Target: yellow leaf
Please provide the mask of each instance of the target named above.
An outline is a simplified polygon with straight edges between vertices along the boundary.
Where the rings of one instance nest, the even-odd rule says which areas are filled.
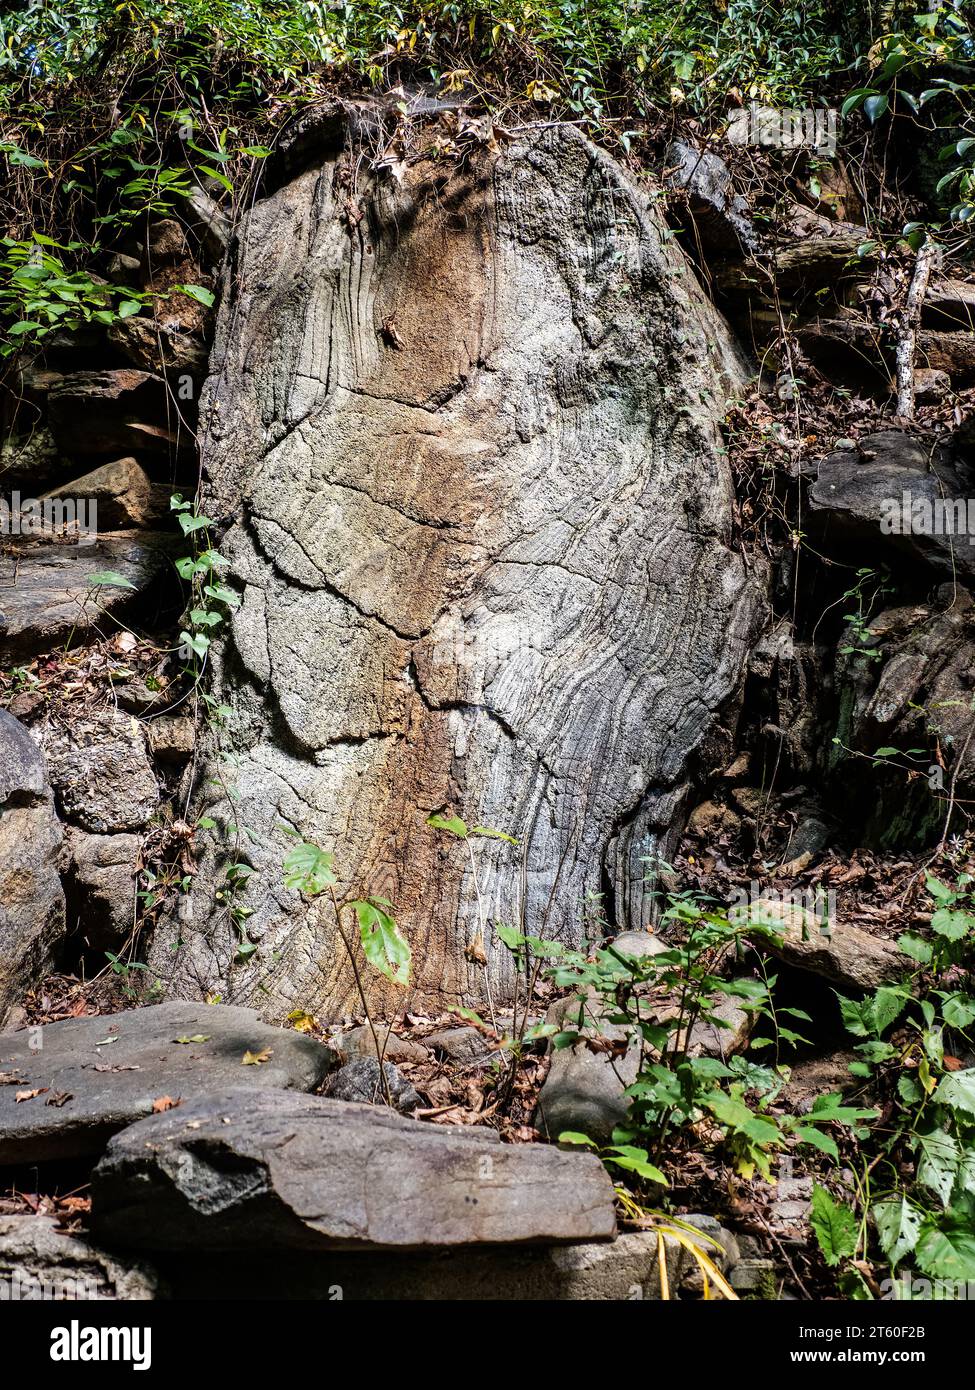
[[[315,1017],[301,1009],[296,1009],[287,1015],[287,1020],[295,1030],[304,1033],[310,1033],[314,1030],[316,1023]]]
[[[242,1060],[242,1065],[259,1065],[268,1061],[272,1054],[272,1049],[265,1048],[258,1052],[246,1051]]]

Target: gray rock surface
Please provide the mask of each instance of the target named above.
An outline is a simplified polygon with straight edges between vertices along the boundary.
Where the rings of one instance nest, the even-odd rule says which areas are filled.
[[[688,208],[702,243],[709,249],[726,254],[756,251],[759,243],[746,200],[733,191],[731,171],[722,159],[713,152],[696,149],[683,141],[673,141],[666,152],[667,182],[671,187],[685,189],[688,196]]]
[[[17,539],[0,558],[0,639],[8,656],[23,656],[54,648],[73,635],[73,642],[81,642],[96,623],[106,623],[106,613],[122,617],[127,610],[145,601],[147,593],[169,568],[173,537],[149,532],[104,534],[92,545],[52,544],[46,539]],[[103,586],[93,592],[91,576],[107,571],[119,572],[133,588]]]
[[[380,1023],[375,1025],[375,1039],[372,1030],[365,1024],[333,1037],[333,1044],[338,1051],[350,1057],[377,1057],[377,1039],[384,1059],[394,1063],[401,1062],[421,1062],[430,1060],[430,1052],[426,1047],[417,1042],[397,1036],[389,1026]]]
[[[147,1301],[163,1296],[166,1292],[157,1275],[148,1265],[120,1259],[84,1239],[57,1231],[54,1220],[45,1216],[0,1216],[0,1301],[18,1302],[30,1300],[58,1301],[97,1300]]]
[[[84,942],[94,950],[103,951],[116,948],[132,932],[135,921],[137,876],[143,839],[137,834],[92,835],[69,825],[65,832],[61,858],[67,896],[69,929],[79,931]]]
[[[854,449],[839,449],[819,464],[818,475],[809,492],[811,507],[845,535],[901,549],[948,573],[975,576],[975,545],[970,544],[967,526],[967,499],[973,495],[975,472],[970,460],[955,457],[945,448],[935,448],[922,437],[890,429],[862,438]],[[965,532],[952,534],[936,528],[933,508],[959,501]],[[913,511],[915,502],[930,510],[933,524],[926,530],[926,510]]]
[[[254,1010],[217,1005],[194,1005],[177,1001],[125,1011],[114,1015],[73,1019],[46,1025],[40,1033],[41,1048],[32,1051],[33,1029],[0,1036],[0,1070],[13,1079],[0,1087],[0,1164],[29,1163],[99,1154],[112,1133],[153,1113],[153,1104],[165,1097],[188,1102],[219,1087],[238,1086],[245,1097],[272,1087],[279,1096],[284,1088],[310,1092],[322,1082],[336,1061],[332,1051],[291,1029],[274,1028],[259,1020]],[[269,1048],[266,1061],[244,1065],[244,1053],[258,1054]],[[40,1090],[34,1098],[17,1101],[18,1093]],[[204,1042],[178,1042],[179,1038],[206,1037]]]
[[[581,1043],[551,1051],[550,1069],[539,1095],[534,1125],[554,1143],[563,1131],[583,1132],[598,1143],[609,1143],[614,1128],[626,1122],[630,1102],[623,1092],[636,1080],[639,1063],[639,1047],[631,1044],[621,1058],[613,1058],[604,1052],[594,1052]],[[578,1026],[580,1003],[563,999],[551,1007],[546,1016],[546,1023],[567,1028]],[[625,1041],[628,1035],[625,1029],[604,1019],[599,1026],[600,1035],[611,1041]],[[584,1016],[592,1032],[597,1017],[592,1010],[599,1005],[586,1005]]]
[[[910,970],[910,961],[897,950],[896,944],[851,923],[831,922],[829,932],[812,912],[798,905],[781,901],[758,900],[747,908],[729,911],[729,920],[751,920],[770,926],[781,938],[781,946],[763,942],[762,947],[791,965],[808,970],[846,988],[872,990],[901,978]]]
[[[161,489],[157,490],[144,470],[134,458],[126,457],[104,464],[79,478],[66,479],[41,497],[85,499],[94,504],[98,530],[103,531],[123,531],[143,528],[158,522],[168,509],[168,504],[164,502]]]
[[[26,991],[50,966],[53,949],[63,935],[65,924],[65,901],[58,870],[61,830],[56,818],[41,751],[26,729],[6,711],[0,711],[0,1027]]]
[[[119,710],[111,709],[80,713],[68,723],[61,720],[48,724],[39,733],[47,758],[50,778],[62,816],[81,828],[99,836],[144,829],[159,802],[159,788],[149,758],[144,727],[135,717]]]
[[[490,1055],[493,1050],[490,1042],[476,1029],[469,1026],[458,1028],[449,1028],[427,1035],[424,1041],[427,1047],[437,1056],[457,1062],[469,1062],[482,1060]]]
[[[342,889],[355,883],[392,900],[415,957],[413,1008],[485,1003],[485,968],[467,951],[478,926],[474,884],[464,845],[428,830],[426,816],[445,809],[522,837],[529,867],[525,913],[568,942],[583,940],[582,902],[611,878],[623,928],[650,920],[644,860],[675,832],[689,757],[736,692],[761,605],[759,577],[749,577],[732,542],[732,484],[719,430],[728,395],[741,393],[742,374],[725,329],[647,198],[612,159],[564,125],[481,155],[441,187],[423,164],[411,165],[400,183],[382,172],[355,188],[361,235],[350,236],[344,180],[355,161],[337,148],[254,207],[240,233],[241,259],[223,293],[211,375],[201,405],[207,514],[233,522],[221,546],[243,600],[226,647],[213,650],[216,693],[229,704],[238,816],[256,835],[249,901],[258,954],[240,969],[223,935],[207,929],[219,864],[205,852],[180,922],[156,933],[153,964],[184,995],[208,987],[279,1014],[297,998],[322,1018],[359,1006],[328,902],[304,903],[281,885],[286,825],[333,851]],[[517,920],[518,857],[501,840],[478,841],[487,922]],[[513,962],[488,931],[485,946],[497,1004],[514,994]],[[227,817],[203,756],[200,780],[215,818]],[[367,984],[380,1006],[395,998],[376,973]]]
[[[612,1184],[598,1157],[536,1145],[501,1145],[491,1130],[429,1125],[402,1117],[383,1107],[359,1106],[294,1092],[217,1093],[134,1126],[114,1138],[93,1176],[93,1228],[100,1239],[125,1247],[178,1250],[363,1249],[399,1250],[499,1243],[540,1243],[607,1238],[616,1233]]]
[[[385,1105],[387,1101],[377,1058],[367,1056],[356,1058],[343,1065],[330,1079],[327,1090],[329,1097],[339,1101],[373,1105]],[[392,1062],[384,1060],[382,1065],[386,1088],[395,1109],[408,1114],[419,1106],[421,1098],[415,1089],[401,1074]]]

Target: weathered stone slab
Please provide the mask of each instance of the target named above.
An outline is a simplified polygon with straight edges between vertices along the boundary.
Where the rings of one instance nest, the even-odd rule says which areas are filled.
[[[123,1261],[83,1239],[57,1231],[53,1219],[43,1216],[0,1216],[0,1302],[102,1300],[146,1301],[162,1296],[165,1292],[155,1272],[142,1262]]]
[[[63,933],[65,922],[65,901],[57,869],[61,832],[55,814],[41,751],[26,729],[6,711],[0,711],[0,1027],[11,1009],[49,965],[53,948]]]
[[[24,539],[11,544],[7,553],[0,557],[0,639],[8,656],[21,656],[52,648],[72,636],[81,641],[95,623],[104,622],[106,614],[122,616],[169,567],[174,538],[158,533],[120,532],[102,536],[91,545],[53,544],[47,539]],[[93,590],[92,575],[111,570],[126,579],[131,588],[103,586]]]
[[[81,1018],[49,1024],[40,1031],[40,1049],[30,1048],[37,1035],[30,1029],[0,1036],[0,1072],[16,1079],[0,1086],[0,1164],[26,1163],[99,1154],[113,1133],[153,1113],[154,1103],[165,1097],[188,1102],[219,1087],[238,1086],[244,1098],[272,1087],[279,1096],[288,1088],[306,1092],[319,1085],[335,1062],[331,1050],[295,1031],[265,1025],[252,1009],[170,1002],[106,1016]],[[258,1054],[269,1049],[266,1061],[244,1065],[244,1053]],[[17,1095],[35,1090],[41,1094],[18,1102]],[[204,1042],[176,1041],[205,1036]]]
[[[232,1090],[212,1095],[134,1126],[114,1138],[93,1176],[93,1228],[109,1244],[150,1250],[367,1249],[403,1250],[485,1244],[549,1243],[607,1238],[616,1233],[612,1184],[598,1157],[536,1145],[501,1145],[493,1131],[432,1125],[403,1118],[386,1108],[358,1105],[290,1092]]]

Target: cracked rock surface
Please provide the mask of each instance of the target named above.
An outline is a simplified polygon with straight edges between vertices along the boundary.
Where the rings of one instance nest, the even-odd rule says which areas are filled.
[[[195,998],[211,988],[280,1020],[295,1004],[333,1018],[356,997],[329,903],[304,901],[281,885],[289,829],[333,852],[342,888],[390,898],[414,952],[413,1007],[483,1003],[488,972],[498,1000],[513,989],[511,958],[490,936],[490,923],[518,921],[519,855],[500,840],[478,841],[487,930],[487,972],[468,949],[479,927],[466,846],[431,832],[425,818],[443,810],[520,837],[526,851],[525,922],[576,944],[586,938],[586,896],[601,892],[618,928],[645,926],[651,913],[644,859],[667,847],[685,801],[690,760],[734,698],[762,614],[761,583],[743,567],[732,537],[732,486],[718,425],[743,376],[725,329],[678,250],[667,243],[651,202],[613,161],[570,128],[544,130],[449,175],[422,165],[356,185],[354,156],[337,147],[252,209],[227,276],[202,418],[207,513],[227,529],[221,543],[242,601],[229,638],[213,647],[216,694],[232,709],[221,749],[204,750],[201,813],[248,827],[247,937],[258,948],[240,965],[240,932],[212,903],[221,875],[217,848],[206,854],[178,921],[157,932],[152,965],[178,995]],[[370,981],[378,1009],[390,1000]]]

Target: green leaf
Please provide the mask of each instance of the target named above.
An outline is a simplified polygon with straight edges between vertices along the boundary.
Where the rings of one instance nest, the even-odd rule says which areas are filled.
[[[911,933],[905,933],[898,938],[897,943],[898,949],[905,955],[921,964],[929,964],[933,954],[931,944],[915,934]]]
[[[101,587],[114,587],[135,591],[136,587],[127,577],[116,571],[102,571],[88,576],[88,583],[92,588]]]
[[[590,1137],[581,1132],[569,1131],[562,1131],[558,1137],[558,1142],[579,1146],[583,1146],[595,1149],[598,1147]]]
[[[863,110],[872,124],[889,109],[889,99],[887,95],[868,96],[864,101]]]
[[[804,1125],[796,1128],[796,1135],[800,1142],[808,1143],[829,1156],[838,1161],[839,1157],[839,1152],[835,1141],[828,1135],[814,1126]]]
[[[975,1069],[971,1068],[950,1073],[941,1080],[934,1097],[937,1102],[957,1111],[965,1112],[975,1116]]]
[[[918,1143],[921,1153],[917,1171],[918,1182],[936,1195],[947,1208],[960,1162],[960,1153],[955,1139],[943,1130],[936,1129],[918,1136]]]
[[[975,926],[975,917],[966,912],[942,908],[934,913],[931,920],[931,927],[935,932],[949,940],[956,941],[963,939]]]
[[[177,291],[181,292],[207,307],[212,307],[215,301],[215,297],[212,291],[200,286],[192,285],[180,285],[172,287]]]
[[[427,819],[426,824],[432,828],[444,830],[462,839],[466,839],[468,835],[466,823],[458,816],[447,818],[434,814]]]
[[[923,1214],[904,1196],[898,1199],[893,1199],[879,1203],[873,1207],[873,1213],[881,1246],[891,1266],[895,1267],[904,1256],[914,1249],[921,1227]]]
[[[308,842],[302,842],[291,850],[285,858],[283,866],[285,886],[315,897],[337,882],[333,869],[333,855]]]
[[[403,987],[409,983],[411,952],[394,919],[372,900],[357,901],[352,904],[359,922],[361,940],[367,960],[387,978]]]
[[[917,1242],[915,1253],[920,1268],[930,1277],[965,1282],[975,1279],[975,1234],[970,1217],[947,1212],[925,1222]]]
[[[517,838],[506,833],[489,827],[476,826],[469,831],[469,835],[499,839],[513,845],[517,846],[519,842]]]
[[[962,1029],[967,1028],[975,1019],[975,1000],[971,996],[959,993],[955,993],[945,997],[942,1007],[942,1014],[946,1023],[950,1027]]]
[[[827,1264],[831,1266],[838,1265],[843,1258],[850,1258],[856,1253],[858,1224],[854,1212],[846,1206],[836,1202],[827,1190],[817,1184],[813,1189],[810,1221],[821,1251]]]

